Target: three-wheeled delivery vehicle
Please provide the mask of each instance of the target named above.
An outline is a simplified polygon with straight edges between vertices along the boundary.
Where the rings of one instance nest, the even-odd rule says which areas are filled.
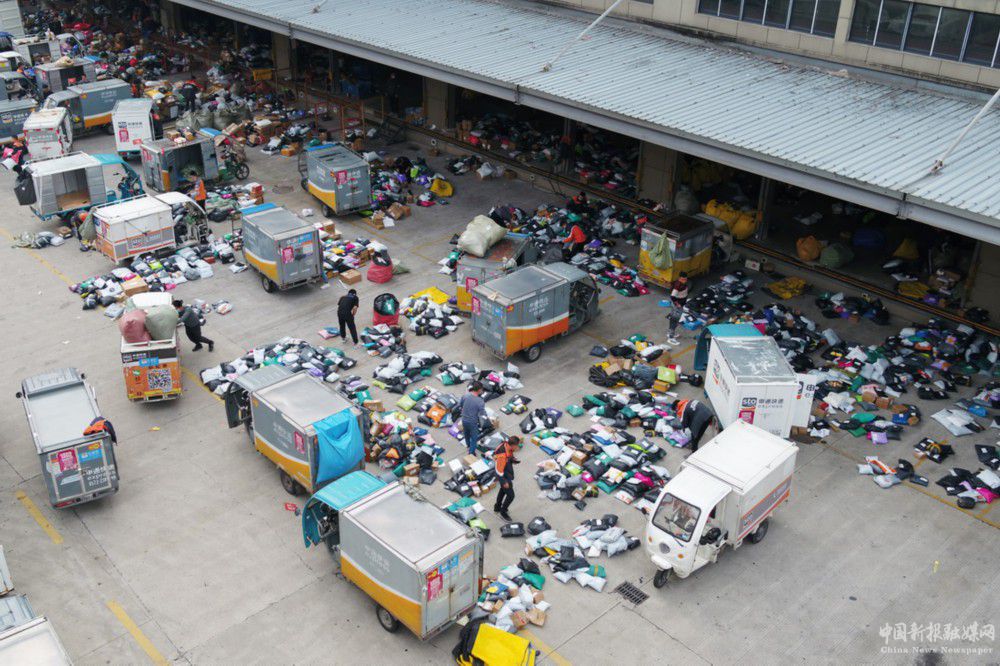
[[[131,402],[152,402],[179,398],[182,392],[182,381],[175,312],[170,312],[172,297],[168,291],[135,293],[126,302],[126,310],[144,310],[147,322],[146,329],[151,334],[155,331],[159,339],[129,342],[122,336],[120,349],[126,393]],[[151,322],[152,317],[162,316],[165,312],[173,316],[165,319],[173,326],[154,326]]]
[[[471,312],[472,290],[478,285],[491,281],[515,270],[521,266],[535,263],[538,259],[538,250],[528,235],[508,232],[506,236],[490,248],[482,258],[466,253],[456,263],[456,301],[458,309],[464,312]]]
[[[259,273],[264,290],[269,293],[278,290],[283,290],[324,280],[322,247],[317,229],[286,209],[270,202],[242,209],[243,223],[243,251],[245,262]]]
[[[12,43],[15,50],[32,65],[54,62],[60,58],[62,54],[59,42],[53,34],[50,39],[48,34],[41,34],[14,39]]]
[[[364,467],[364,440],[368,432],[367,417],[362,410],[306,372],[294,373],[284,366],[269,365],[247,373],[232,382],[225,396],[225,404],[228,424],[231,429],[244,424],[250,441],[257,451],[272,461],[279,469],[282,486],[290,494],[312,492],[325,482],[339,477],[352,470]]]
[[[77,58],[65,65],[62,61],[42,64],[34,66],[37,87],[41,94],[46,95],[64,90],[71,86],[96,80],[96,66],[93,61],[85,58]]]
[[[49,666],[71,666],[71,661],[51,623],[44,615],[32,619],[25,623],[16,625],[0,632],[0,663],[9,664],[35,664]]]
[[[667,288],[684,271],[690,278],[709,271],[711,260],[714,226],[710,221],[683,214],[675,213],[662,220],[651,220],[644,225],[641,231],[638,273],[643,280]]]
[[[298,168],[300,173],[302,187],[318,199],[321,203],[324,216],[343,215],[371,207],[371,188],[369,166],[365,159],[341,143],[332,143],[309,147],[299,154]]]
[[[27,67],[31,66],[19,52],[11,50],[0,52],[0,71],[6,72],[15,71],[22,66]]]
[[[216,180],[219,176],[219,164],[214,141],[207,136],[198,135],[194,138],[179,143],[168,139],[145,141],[141,142],[141,156],[143,180],[147,186],[159,192],[180,190],[194,182],[199,177],[206,181]]]
[[[163,139],[163,130],[161,121],[155,116],[153,100],[146,98],[130,99],[118,99],[112,110],[112,126],[118,154],[127,159],[138,156],[142,142]]]
[[[35,111],[24,121],[23,129],[27,150],[32,160],[63,156],[71,152],[73,137],[73,127],[68,111],[63,108],[43,108]]]
[[[483,568],[483,541],[477,533],[422,497],[415,489],[409,489],[398,483],[387,484],[367,472],[357,471],[322,487],[308,500],[302,515],[304,540],[307,547],[324,541],[338,552],[341,573],[375,601],[377,619],[388,632],[395,632],[402,623],[421,640],[430,639],[470,612],[478,601]]]
[[[35,82],[22,73],[17,71],[0,71],[0,101],[15,99],[36,99]]]
[[[789,496],[798,448],[787,441],[742,421],[737,421],[685,459],[678,474],[665,485],[649,518],[646,529],[646,548],[658,570],[654,578],[654,585],[659,588],[666,584],[671,573],[682,579],[709,563],[715,563],[723,546],[740,547],[746,538],[757,544],[767,534],[770,516]]]
[[[125,262],[141,254],[171,249],[177,246],[175,230],[178,222],[187,224],[187,238],[199,240],[207,238],[209,232],[207,217],[204,210],[188,196],[178,192],[168,192],[160,194],[148,194],[94,207],[91,211],[96,235],[95,246],[100,252],[116,263]]]
[[[807,426],[815,387],[804,395],[805,384],[812,384],[815,380],[807,376],[796,374],[773,337],[756,334],[746,337],[715,336],[711,337],[704,390],[723,428],[738,420],[745,421],[780,437],[788,437],[792,426]]]
[[[116,154],[100,154],[90,155],[80,151],[59,157],[30,161],[25,166],[24,171],[30,179],[32,191],[27,193],[23,199],[19,196],[20,205],[29,205],[32,211],[43,220],[56,216],[66,216],[78,210],[86,210],[94,205],[136,196],[142,193],[142,187],[137,174]]]
[[[112,133],[112,112],[118,101],[131,99],[131,90],[128,84],[118,79],[109,79],[70,86],[62,91],[52,93],[45,101],[45,108],[63,107],[69,111],[75,131],[79,134],[102,128],[108,134]]]
[[[86,502],[117,492],[119,480],[115,455],[113,430],[95,427],[102,419],[93,389],[85,380],[85,376],[74,368],[66,368],[40,374],[23,380],[21,390],[16,396],[22,401],[52,506],[61,508]]]
[[[28,99],[0,101],[0,144],[11,143],[15,137],[23,134],[23,127],[24,123],[37,107],[38,103],[33,98]]]
[[[569,264],[560,262],[551,264],[526,266],[514,272],[473,288],[471,303],[472,321],[472,339],[500,358],[506,358],[521,351],[527,361],[534,362],[541,356],[542,344],[553,338],[574,332],[599,314],[598,288],[591,275]]]

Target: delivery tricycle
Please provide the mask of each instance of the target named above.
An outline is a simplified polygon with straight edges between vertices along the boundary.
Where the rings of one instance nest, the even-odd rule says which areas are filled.
[[[656,588],[664,587],[671,575],[684,579],[707,564],[716,562],[723,547],[739,548],[746,540],[758,544],[768,532],[770,516],[789,496],[798,448],[791,443],[745,422],[737,421],[683,460],[679,473],[665,485],[648,520],[646,530],[646,548],[657,570],[653,581]]]
[[[182,379],[176,321],[176,314],[171,305],[172,298],[169,292],[136,292],[126,300],[126,310],[142,310],[145,315],[145,331],[132,332],[123,327],[120,351],[127,398],[133,402],[156,402],[179,398],[182,392]],[[161,320],[155,327],[151,318],[157,317]],[[142,278],[132,278],[142,284]],[[128,290],[130,280],[123,286]],[[151,337],[155,331],[157,340]],[[126,339],[131,332],[133,337]]]
[[[29,206],[33,213],[41,219],[46,220],[56,216],[67,217],[76,211],[87,210],[94,205],[136,196],[143,192],[138,176],[124,160],[116,154],[89,154],[81,152],[75,152],[59,157],[29,161],[21,174],[31,183],[24,191],[15,190],[20,204]]]
[[[338,555],[341,574],[375,601],[377,619],[385,630],[394,632],[404,625],[421,640],[428,640],[439,634],[473,609],[478,601],[483,570],[484,545],[480,535],[422,497],[416,490],[396,482],[389,484],[364,471],[356,471],[322,487],[307,502],[302,514],[302,528],[306,548],[323,542]]]
[[[279,467],[282,487],[289,493],[295,495],[316,490],[324,483],[364,466],[364,444],[368,431],[368,418],[365,412],[306,372],[296,373],[281,365],[268,365],[246,373],[232,382],[224,396],[228,427],[233,428],[243,425],[253,447]]]
[[[42,108],[33,112],[24,122],[23,128],[26,146],[31,159],[35,160],[62,156],[71,152],[73,137],[73,127],[68,111],[63,108]]]
[[[32,65],[54,62],[59,59],[62,54],[58,39],[50,33],[44,33],[36,35],[15,38],[12,43],[14,50],[20,54],[26,61]]]
[[[472,323],[472,339],[502,360],[520,351],[528,362],[534,362],[541,356],[542,345],[551,339],[574,332],[599,314],[597,285],[589,274],[569,264],[560,262],[542,266],[530,265],[473,288],[471,301]]]
[[[219,176],[219,162],[213,140],[207,136],[200,134],[191,136],[182,141],[167,139],[143,141],[140,147],[143,179],[148,187],[158,192],[182,191],[194,184],[199,177],[206,182],[217,180]]]
[[[119,480],[115,452],[115,433],[101,416],[93,388],[85,380],[85,375],[74,368],[63,368],[24,379],[17,396],[22,402],[46,484],[51,505],[58,509],[87,502],[118,492]]]
[[[317,229],[290,211],[271,202],[241,209],[243,220],[243,251],[245,262],[259,273],[263,289],[269,293],[324,281],[324,276],[322,247]]]
[[[308,147],[299,154],[298,168],[301,178],[302,187],[320,201],[324,216],[344,215],[371,207],[371,192],[370,171],[368,163],[365,159],[341,143],[330,143]]]
[[[180,224],[186,238],[195,242],[204,242],[210,233],[206,212],[193,200],[180,192],[168,192],[160,194],[147,194],[94,207],[91,211],[95,234],[95,248],[115,263],[127,262],[136,256],[150,252],[170,251],[178,245],[176,231]]]
[[[37,91],[36,92],[34,81],[19,71],[0,71],[0,101],[26,99],[36,99]]]
[[[668,288],[681,272],[693,277],[707,272],[710,268],[714,226],[710,221],[679,213],[675,213],[662,220],[651,220],[644,225],[641,232],[638,271],[641,278],[647,282]]]
[[[108,134],[113,133],[112,120],[112,112],[118,101],[131,99],[131,90],[128,84],[117,78],[70,86],[62,91],[52,93],[45,101],[45,108],[63,107],[69,111],[75,131],[80,134],[100,128]]]
[[[92,60],[84,58],[69,59],[65,58],[55,62],[40,64],[34,67],[37,88],[43,96],[65,90],[71,86],[96,80],[96,65]]]
[[[528,235],[508,232],[505,237],[491,247],[482,258],[467,253],[460,257],[456,265],[456,305],[462,312],[471,312],[472,290],[480,284],[488,282],[513,271],[521,266],[535,263],[538,259],[538,249]]]
[[[153,100],[146,98],[131,99],[119,99],[112,109],[111,125],[113,129],[118,154],[127,159],[139,156],[141,142],[162,139],[163,135],[162,123],[155,113]]]

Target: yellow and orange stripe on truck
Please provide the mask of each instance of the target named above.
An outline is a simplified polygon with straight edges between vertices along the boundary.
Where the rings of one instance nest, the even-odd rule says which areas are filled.
[[[362,590],[378,604],[387,610],[391,615],[414,633],[418,637],[423,635],[423,625],[421,607],[418,602],[395,591],[378,582],[356,563],[352,561],[348,555],[341,551],[341,570],[344,576]]]
[[[569,331],[569,314],[565,313],[552,319],[530,325],[518,326],[507,326],[506,333],[505,355],[510,355]]]
[[[336,194],[334,190],[330,190],[319,187],[310,181],[306,183],[309,193],[328,206],[331,210],[336,210]]]
[[[311,493],[313,491],[310,466],[308,462],[293,458],[272,445],[259,435],[254,429],[254,441],[256,450],[274,463],[277,467],[285,472]]]

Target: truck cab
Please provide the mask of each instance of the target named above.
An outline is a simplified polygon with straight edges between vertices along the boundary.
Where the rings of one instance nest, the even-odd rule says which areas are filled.
[[[654,585],[661,588],[671,575],[683,579],[708,564],[716,562],[722,549],[727,546],[738,549],[747,538],[753,543],[761,541],[767,533],[770,515],[789,497],[797,449],[793,444],[743,421],[737,421],[685,460],[679,473],[666,484],[647,523],[646,544],[647,551],[658,570],[654,578]]]

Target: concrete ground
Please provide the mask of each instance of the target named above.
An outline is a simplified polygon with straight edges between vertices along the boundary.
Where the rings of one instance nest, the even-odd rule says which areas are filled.
[[[447,663],[458,635],[456,628],[423,645],[405,631],[389,636],[377,623],[372,602],[342,578],[326,549],[304,549],[299,520],[284,504],[304,501],[284,494],[274,465],[248,448],[244,432],[227,430],[221,402],[196,381],[200,369],[242,354],[246,349],[290,334],[319,344],[318,328],[336,324],[334,305],[344,289],[340,284],[267,295],[252,274],[218,270],[213,278],[183,285],[176,292],[181,299],[231,300],[233,313],[210,316],[204,333],[218,341],[214,354],[183,347],[185,394],[172,404],[138,405],[124,399],[116,325],[98,312],[85,312],[66,285],[112,268],[102,256],[79,252],[74,243],[36,251],[9,248],[9,237],[27,230],[52,229],[15,204],[9,173],[3,179],[0,263],[7,288],[0,316],[0,343],[5,352],[0,385],[6,396],[0,421],[0,534],[19,594],[27,594],[37,612],[50,617],[75,662],[83,664],[173,661],[184,663]],[[602,594],[548,578],[544,593],[552,605],[546,626],[525,632],[551,663],[911,662],[928,660],[920,651],[935,650],[943,663],[994,662],[998,657],[996,638],[966,628],[996,625],[1000,582],[995,557],[1000,515],[983,508],[963,513],[932,483],[947,470],[928,461],[917,470],[933,481],[927,490],[907,484],[884,491],[856,472],[856,462],[874,452],[890,463],[912,456],[912,444],[923,436],[943,438],[948,434],[928,416],[941,405],[924,405],[925,422],[885,448],[836,432],[823,443],[800,446],[794,493],[762,543],[725,553],[717,564],[659,591],[652,587],[653,566],[642,549],[606,560],[609,584]],[[119,436],[120,493],[69,511],[50,509],[24,416],[13,395],[26,375],[70,364],[86,372]],[[417,210],[395,228],[376,232],[353,218],[340,223],[345,237],[378,237],[411,272],[386,285],[359,284],[364,322],[373,296],[389,289],[400,297],[432,285],[453,293],[453,284],[436,270],[453,234],[493,204],[512,203],[527,208],[556,198],[519,181],[478,182],[468,175],[454,180],[457,193],[450,205]],[[665,327],[658,292],[632,300],[604,290],[601,317],[576,336],[551,344],[537,364],[520,364],[527,394],[539,405],[562,408],[599,389],[586,381],[590,347],[641,331],[661,341]],[[523,450],[512,514],[523,521],[541,514],[564,535],[585,518],[615,512],[631,534],[642,535],[645,521],[639,512],[604,494],[584,510],[539,498],[531,471],[544,454],[530,444]],[[252,178],[267,184],[267,199],[298,210],[316,204],[299,189],[293,158],[269,157],[251,148]],[[445,358],[498,368],[498,362],[472,343],[467,326],[439,340],[410,337],[410,350],[434,350]],[[495,533],[487,543],[486,570],[489,574],[521,557],[524,542]],[[873,343],[898,328],[906,314],[887,328],[837,322],[841,336]],[[972,443],[996,441],[996,430],[951,441],[958,451],[953,464],[976,470]],[[650,598],[635,606],[612,591],[626,580],[640,587]],[[76,148],[93,152],[112,149],[109,137],[80,139]],[[440,505],[456,499],[438,483],[423,490]],[[962,628],[959,638],[922,631],[934,625]],[[442,431],[435,434],[452,458],[461,445]],[[665,464],[675,472],[686,451],[670,449]],[[357,373],[368,377],[378,361],[362,356]],[[685,339],[678,362],[691,365],[691,339]],[[588,421],[565,416],[562,425],[585,430]],[[503,426],[513,432],[520,417],[503,417]],[[486,522],[497,529],[502,521],[487,511]]]

